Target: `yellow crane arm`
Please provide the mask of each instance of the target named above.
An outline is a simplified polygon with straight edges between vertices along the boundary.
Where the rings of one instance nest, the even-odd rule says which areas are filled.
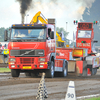
[[[42,11],[40,11],[35,14],[35,15],[32,19],[30,23],[31,24],[38,23],[38,21],[40,21],[44,24],[48,24],[48,20],[45,18],[41,12]]]
[[[56,31],[56,36],[57,36],[56,40],[62,41],[62,39],[58,33]]]

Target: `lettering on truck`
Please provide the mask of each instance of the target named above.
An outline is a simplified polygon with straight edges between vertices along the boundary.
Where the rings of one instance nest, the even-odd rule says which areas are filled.
[[[90,43],[77,43],[77,46],[80,47],[81,46],[86,47],[90,47]]]

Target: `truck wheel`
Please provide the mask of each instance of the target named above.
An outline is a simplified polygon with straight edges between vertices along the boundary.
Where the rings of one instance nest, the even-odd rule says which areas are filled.
[[[83,72],[82,76],[87,76],[87,68],[83,68]]]
[[[68,67],[66,62],[64,65],[64,67],[63,71],[60,76],[62,77],[66,77],[68,73],[68,68],[67,70]]]
[[[12,77],[19,77],[20,73],[20,70],[18,69],[11,69],[11,73]]]
[[[25,72],[26,77],[27,76],[31,76],[31,73],[27,72]]]
[[[54,76],[54,62],[52,61],[51,60],[50,69],[49,68],[46,72],[46,77],[51,78],[55,77]]]
[[[86,61],[83,61],[83,73],[79,76],[83,75],[81,76],[87,76],[87,72],[88,70],[87,71],[88,66]]]
[[[95,68],[95,76],[97,72],[97,68]]]
[[[97,71],[97,68],[92,68],[92,75],[96,75]]]

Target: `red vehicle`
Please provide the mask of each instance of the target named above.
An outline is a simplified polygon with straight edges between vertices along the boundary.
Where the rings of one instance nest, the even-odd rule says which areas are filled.
[[[95,75],[97,72],[98,67],[99,69],[99,65],[100,61],[99,63],[100,58],[97,56],[96,57],[96,53],[94,43],[98,42],[94,40],[94,34],[93,23],[91,22],[79,22],[78,25],[76,35],[76,47],[79,48],[86,48],[88,51],[86,58],[85,56],[84,59],[87,63],[87,70],[89,74],[90,72],[90,75]]]
[[[58,75],[58,71],[59,73],[59,75],[65,77],[67,76],[67,60],[65,59],[56,59],[56,55],[55,49],[56,51],[55,43],[55,39],[56,33],[55,29],[54,22],[52,23],[51,21],[53,20],[48,20],[48,24],[16,24],[12,25],[11,30],[9,42],[8,46],[9,50],[9,68],[11,69],[11,73],[12,77],[19,77],[20,73],[21,72],[25,72],[25,75],[28,76],[37,76],[40,72],[44,72],[46,73],[46,77],[50,77],[53,78],[56,71]],[[7,41],[7,31],[5,31],[5,41]],[[55,21],[54,19],[53,21]],[[50,25],[49,23],[50,22]]]
[[[82,76],[95,75],[97,72],[98,67],[99,69],[100,63],[100,57],[96,56],[96,52],[94,47],[94,43],[98,41],[93,40],[94,38],[93,23],[83,22],[79,22],[78,25],[76,35],[76,47],[71,48],[67,47],[69,48],[57,48],[57,50],[56,51],[58,55],[57,54],[57,58],[63,59],[62,58],[67,60],[68,62],[68,72],[75,72],[77,76]]]

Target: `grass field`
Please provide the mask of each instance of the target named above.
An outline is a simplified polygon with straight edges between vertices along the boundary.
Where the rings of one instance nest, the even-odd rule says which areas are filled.
[[[95,98],[85,99],[86,100],[100,100],[100,97],[93,97]]]
[[[0,68],[0,72],[3,72],[1,73],[6,72],[11,72],[11,69],[7,68]]]

